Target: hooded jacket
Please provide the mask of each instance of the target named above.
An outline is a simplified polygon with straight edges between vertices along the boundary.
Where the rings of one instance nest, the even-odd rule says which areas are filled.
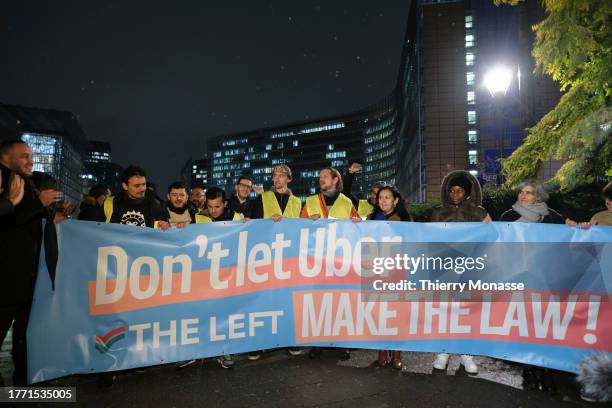
[[[461,170],[453,171],[446,175],[441,186],[441,190],[442,206],[437,208],[433,211],[431,221],[434,222],[480,222],[487,216],[487,211],[481,206],[482,202],[482,191],[477,179],[468,172]],[[460,204],[456,205],[452,204],[448,192],[451,182],[458,177],[465,177],[471,183],[471,192]]]

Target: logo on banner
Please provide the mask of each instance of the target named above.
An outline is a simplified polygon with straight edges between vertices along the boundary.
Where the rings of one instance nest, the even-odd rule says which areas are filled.
[[[98,351],[102,354],[107,353],[111,348],[113,344],[125,337],[126,326],[122,326],[117,328],[110,331],[103,335],[95,335],[95,346]]]

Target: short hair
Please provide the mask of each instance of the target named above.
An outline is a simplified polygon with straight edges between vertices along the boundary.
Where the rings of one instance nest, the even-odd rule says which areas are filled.
[[[96,199],[101,196],[106,194],[107,190],[109,190],[109,186],[105,184],[95,184],[90,188],[89,192],[89,196],[90,196]]]
[[[606,185],[602,190],[602,195],[605,199],[612,200],[612,181]]]
[[[185,189],[187,193],[188,191],[186,184],[184,182],[180,181],[176,181],[176,182],[171,183],[168,188],[168,193],[170,193],[172,189]]]
[[[372,185],[371,189],[380,189],[387,186],[388,184],[384,181],[377,181]]]
[[[27,143],[22,140],[18,139],[11,139],[9,140],[3,141],[0,145],[0,155],[6,154],[17,144],[23,144],[27,145]]]
[[[122,182],[127,184],[129,179],[132,177],[136,176],[141,177],[147,177],[146,173],[143,168],[140,167],[135,165],[131,165],[126,168],[125,169],[122,174]]]
[[[200,183],[194,183],[191,188],[192,192],[195,189],[200,189],[205,190],[205,188],[204,184]]]
[[[531,186],[534,190],[534,195],[538,202],[545,202],[549,199],[549,195],[542,183],[541,183],[534,179],[528,179],[521,182],[518,186],[519,193],[524,187]]]
[[[332,167],[326,167],[321,170],[321,172],[322,172],[326,170],[330,171],[332,175],[332,178],[337,178],[338,182],[336,186],[337,191],[343,192],[343,182],[342,177],[339,171],[336,169]]]
[[[224,190],[218,187],[211,187],[206,191],[205,196],[207,201],[210,200],[214,200],[220,197],[221,197],[223,201],[226,201],[226,197],[225,192]]]
[[[292,180],[292,172],[288,165],[282,164],[277,164],[279,165],[275,165],[272,169],[272,176],[276,170],[277,170],[286,174],[288,178],[288,179]]]
[[[243,180],[247,180],[252,182],[252,179],[250,175],[244,174],[237,179],[236,185],[241,184],[239,183]]]

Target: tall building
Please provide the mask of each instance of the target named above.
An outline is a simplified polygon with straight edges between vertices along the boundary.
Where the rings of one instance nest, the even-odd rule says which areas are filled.
[[[112,162],[111,149],[111,143],[99,141],[89,141],[88,146],[87,156],[85,160],[86,172],[83,177],[90,186],[94,184],[107,184],[113,192],[119,191],[121,182],[121,175],[123,168],[117,164]]]
[[[209,185],[210,161],[207,153],[200,159],[192,160],[194,159],[190,157],[181,170],[181,179],[190,188],[196,184],[200,184],[206,187]]]
[[[46,173],[54,177],[58,182],[60,190],[64,192],[65,197],[74,202],[80,201],[84,186],[82,178],[84,171],[84,159],[86,152],[87,139],[77,120],[72,113],[63,111],[7,105],[0,105],[8,126],[19,130],[15,133],[32,148],[34,161],[34,170]]]
[[[354,193],[364,196],[374,181],[380,180],[396,184],[404,196],[414,202],[440,198],[440,184],[448,172],[458,169],[467,169],[484,184],[501,182],[499,158],[509,156],[523,141],[525,128],[532,126],[557,103],[561,95],[556,85],[547,77],[534,75],[531,53],[533,37],[530,27],[545,16],[536,0],[528,0],[518,6],[495,6],[491,0],[422,0],[410,2],[407,24],[396,85],[387,97],[370,107],[342,115],[212,138],[208,140],[208,150],[211,156],[210,183],[226,188],[233,185],[242,173],[251,174],[255,183],[269,187],[272,165],[283,163],[292,167],[294,178],[291,187],[295,194],[305,196],[317,190],[319,170],[327,165],[344,170],[353,161],[362,163],[365,169],[355,180]],[[503,96],[492,96],[483,83],[485,74],[498,65],[507,67],[512,75],[510,85]],[[547,163],[543,172],[553,173],[559,164]]]
[[[357,174],[353,187],[353,194],[366,195],[372,183],[379,180],[401,185],[405,192],[419,196],[421,184],[419,173],[423,167],[418,131],[418,122],[417,9],[417,1],[411,1],[408,29],[406,33],[400,69],[395,88],[384,99],[365,109],[338,116],[216,137],[208,140],[208,149],[211,159],[210,184],[231,189],[242,173],[251,175],[254,183],[263,185],[266,189],[270,187],[272,167],[277,164],[286,164],[291,167],[294,178],[290,186],[295,195],[304,197],[318,191],[319,169],[330,166],[343,171],[353,162],[362,163],[364,172]],[[402,174],[397,169],[413,171],[417,176]],[[410,163],[405,162],[402,157],[411,157]]]

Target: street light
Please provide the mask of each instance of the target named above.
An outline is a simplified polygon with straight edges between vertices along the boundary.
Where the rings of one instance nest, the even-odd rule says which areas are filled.
[[[485,86],[487,87],[493,98],[498,94],[505,95],[509,87],[511,80],[512,75],[512,71],[504,67],[499,66],[494,68],[485,74],[484,79]]]
[[[503,184],[503,176],[501,168],[501,160],[504,156],[504,122],[502,98],[506,93],[510,85],[512,74],[512,70],[501,66],[499,66],[492,69],[484,75],[484,83],[494,100],[496,112],[498,131],[498,150],[499,148],[498,159],[500,162],[499,172],[497,176],[497,184],[499,185]]]

